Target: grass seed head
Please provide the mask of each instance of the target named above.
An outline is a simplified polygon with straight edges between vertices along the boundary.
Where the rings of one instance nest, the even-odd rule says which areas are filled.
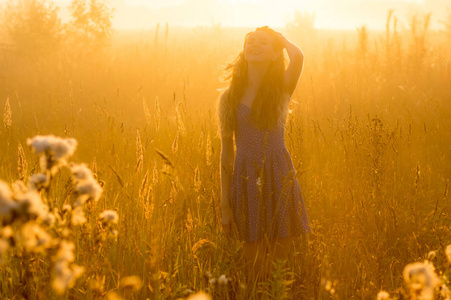
[[[145,116],[147,126],[148,125],[152,124],[151,123],[151,116],[146,102],[144,98],[143,99],[143,109]]]
[[[3,120],[4,125],[7,130],[11,127],[12,123],[12,114],[10,105],[9,98],[7,98],[4,109],[4,113]]]
[[[136,160],[137,160],[136,164],[136,168],[135,168],[138,173],[141,173],[143,169],[144,159],[143,150],[143,146],[141,140],[140,132],[138,128],[137,130],[136,143]]]
[[[28,165],[24,152],[22,145],[19,142],[18,149],[18,153],[17,168],[20,180],[25,180],[25,179],[27,175]]]

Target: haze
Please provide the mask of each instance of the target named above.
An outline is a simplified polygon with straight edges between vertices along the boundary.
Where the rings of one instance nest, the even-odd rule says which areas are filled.
[[[447,0],[320,0],[313,1],[305,0],[170,0],[161,1],[155,0],[110,0],[111,5],[115,8],[114,19],[114,27],[121,29],[137,29],[154,27],[157,22],[183,26],[207,26],[218,23],[222,26],[255,26],[268,25],[276,27],[284,26],[293,15],[294,9],[315,14],[315,27],[331,29],[354,29],[366,24],[369,29],[384,29],[388,9],[394,9],[400,21],[400,26],[407,27],[409,17],[416,13],[421,14],[432,13],[432,29],[441,29],[441,22],[451,10],[451,2]],[[71,0],[53,0],[55,4],[60,7],[63,19],[69,15],[67,8]],[[0,0],[0,3],[6,3],[8,0]]]

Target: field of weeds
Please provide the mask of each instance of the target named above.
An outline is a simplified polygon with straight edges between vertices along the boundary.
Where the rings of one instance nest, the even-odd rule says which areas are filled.
[[[223,236],[220,224],[220,144],[216,103],[219,92],[227,84],[220,81],[221,67],[240,52],[247,30],[216,27],[190,29],[161,26],[153,31],[115,32],[110,46],[99,52],[71,52],[63,47],[49,55],[40,55],[7,47],[0,49],[0,107],[4,108],[0,132],[0,214],[2,222],[0,233],[0,293],[3,299],[147,299],[179,299],[203,290],[214,299],[246,299],[260,291],[266,299],[450,299],[451,227],[451,205],[449,189],[451,172],[451,37],[445,32],[432,32],[428,27],[427,16],[414,16],[406,30],[397,30],[395,15],[389,14],[386,32],[372,32],[363,27],[353,32],[280,30],[305,51],[305,67],[292,101],[286,125],[286,144],[294,162],[313,232],[295,241],[288,266],[279,265],[269,281],[246,287],[240,243]]]

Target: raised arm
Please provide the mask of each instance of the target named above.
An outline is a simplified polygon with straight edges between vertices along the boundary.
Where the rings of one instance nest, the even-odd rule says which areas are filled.
[[[299,78],[303,69],[304,55],[301,49],[293,43],[286,39],[283,35],[279,33],[281,40],[282,40],[289,57],[289,64],[285,72],[284,80],[290,97],[292,96],[296,87]]]

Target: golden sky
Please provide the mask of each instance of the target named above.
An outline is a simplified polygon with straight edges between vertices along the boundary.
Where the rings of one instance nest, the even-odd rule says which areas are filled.
[[[399,21],[400,26],[408,27],[408,19],[415,13],[432,13],[432,23],[435,28],[440,28],[440,21],[445,18],[446,13],[451,12],[451,0],[110,0],[108,2],[115,8],[114,21],[115,28],[153,28],[157,22],[163,23],[168,22],[172,25],[193,26],[206,26],[219,23],[223,26],[248,26],[252,27],[266,25],[277,27],[283,27],[292,16],[294,10],[307,11],[315,14],[315,27],[319,28],[340,29],[354,29],[366,24],[370,29],[384,29],[388,9],[394,9]],[[63,16],[68,14],[67,7],[71,0],[52,0],[60,8]],[[8,1],[0,0],[0,3]]]

